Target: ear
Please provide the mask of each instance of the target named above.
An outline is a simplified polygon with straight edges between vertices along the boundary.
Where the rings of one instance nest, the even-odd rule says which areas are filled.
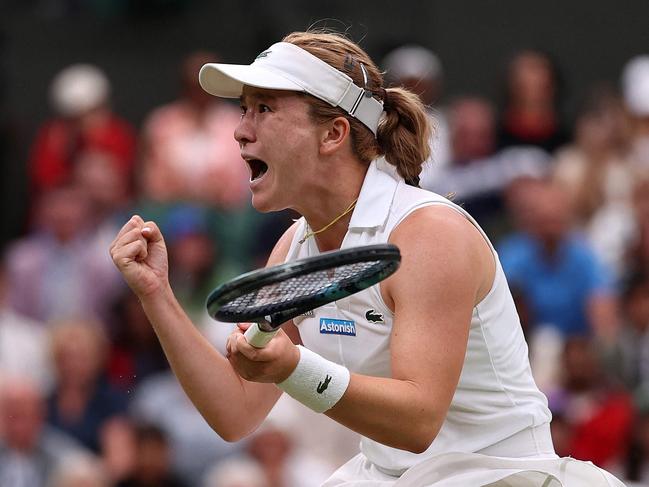
[[[329,155],[334,153],[338,150],[345,144],[349,137],[350,131],[350,124],[346,117],[340,116],[322,125],[322,129],[320,143],[320,153],[323,155]]]

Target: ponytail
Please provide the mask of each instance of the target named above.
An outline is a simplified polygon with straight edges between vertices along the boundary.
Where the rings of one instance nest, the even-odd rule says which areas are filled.
[[[423,163],[429,158],[431,153],[430,142],[432,131],[431,123],[424,106],[417,95],[402,88],[391,88],[384,91],[384,115],[379,125],[377,133],[377,139],[382,153],[388,162],[396,167],[399,173],[409,185],[418,186]]]

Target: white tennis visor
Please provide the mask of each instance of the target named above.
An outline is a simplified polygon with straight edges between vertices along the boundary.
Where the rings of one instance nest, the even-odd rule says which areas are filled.
[[[340,107],[346,112],[360,121],[376,135],[379,120],[383,111],[383,104],[373,97],[371,92],[356,85],[350,77],[305,50],[291,43],[279,42],[259,54],[253,63],[249,65],[217,64],[207,64],[202,67],[199,74],[199,82],[205,91],[215,96],[229,98],[237,98],[241,96],[244,85],[267,89],[298,91],[308,93],[334,106]]]

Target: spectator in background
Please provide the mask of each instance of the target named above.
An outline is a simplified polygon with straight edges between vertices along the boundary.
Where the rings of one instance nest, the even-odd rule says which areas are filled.
[[[43,391],[26,377],[17,376],[3,379],[0,383],[0,487],[40,487],[46,485],[46,481],[63,459],[70,455],[86,452],[78,443],[66,435],[45,424],[45,405]]]
[[[103,465],[96,457],[89,455],[73,455],[64,459],[51,476],[46,487],[112,487],[113,485]]]
[[[164,431],[155,426],[142,424],[137,426],[135,434],[136,438],[135,466],[132,473],[128,478],[117,484],[117,487],[184,487],[188,485],[175,475],[173,471],[170,446]]]
[[[189,400],[175,376],[169,371],[146,378],[137,388],[131,402],[130,413],[136,422],[145,422],[160,427],[168,439],[172,453],[173,469],[187,485],[198,486],[211,466],[229,456],[240,452],[243,445],[239,443],[229,443],[219,437],[210,427]]]
[[[240,120],[240,111],[234,103],[210,96],[198,84],[198,72],[203,64],[214,61],[217,56],[210,52],[198,51],[187,56],[180,68],[181,91],[177,100],[153,110],[144,122],[141,160],[139,174],[141,196],[137,212],[157,221],[163,226],[177,205],[189,202],[209,209],[211,224],[210,233],[219,243],[218,250],[226,266],[247,265],[253,244],[256,240],[256,225],[260,218],[250,207],[248,182],[250,177],[246,163],[241,158],[238,144],[231,135]]]
[[[631,118],[632,128],[631,159],[636,166],[645,173],[649,173],[649,55],[644,54],[633,58],[627,62],[623,69],[621,83],[626,107]]]
[[[226,209],[239,208],[247,204],[249,194],[247,184],[249,177],[246,165],[239,155],[239,147],[232,134],[239,121],[239,111],[236,106],[208,95],[198,84],[198,72],[203,63],[214,62],[217,57],[214,53],[200,51],[190,54],[184,61],[181,68],[181,93],[178,100],[154,110],[144,123],[144,136],[141,177],[142,190],[145,198],[161,203],[182,200],[199,202]]]
[[[358,453],[360,438],[357,434],[330,422],[322,421],[322,416],[309,411],[305,412],[295,400],[285,396],[280,399],[259,428],[251,436],[246,446],[246,453],[261,466],[265,474],[269,487],[318,487],[337,469],[340,462],[346,461]],[[334,453],[332,445],[339,450]],[[329,443],[329,451],[324,443]]]
[[[523,50],[514,55],[508,64],[506,72],[504,100],[499,127],[499,148],[518,145],[532,145],[537,146],[551,153],[566,142],[567,138],[559,110],[559,77],[558,68],[548,54],[535,50]]]
[[[132,455],[131,428],[126,418],[127,412],[127,399],[125,395],[109,385],[106,380],[105,365],[108,343],[102,326],[90,320],[78,319],[79,320],[57,323],[52,329],[51,344],[56,376],[56,386],[47,403],[48,409],[48,423],[74,437],[88,449],[101,457],[113,479],[120,479],[130,472],[132,467]]]
[[[456,165],[466,165],[476,160],[488,157],[496,151],[495,126],[495,115],[493,107],[488,100],[478,97],[467,96],[455,100],[451,105],[449,111],[451,126],[451,157]]]
[[[102,70],[95,66],[86,64],[74,64],[57,73],[51,84],[50,91],[51,100],[56,116],[41,126],[31,148],[30,165],[30,180],[32,191],[32,198],[38,198],[43,192],[70,182],[76,166],[81,163],[78,157],[82,152],[96,150],[111,154],[111,162],[126,180],[130,180],[132,175],[135,151],[135,132],[132,126],[113,112],[110,106],[110,82]]]
[[[642,407],[649,406],[649,278],[647,274],[640,272],[630,278],[626,284],[621,303],[621,309],[622,325],[618,342],[617,352],[614,358],[613,369],[619,378],[624,382],[628,389],[636,394],[636,398]]]
[[[319,469],[328,469],[332,472],[341,464],[347,461],[359,452],[360,438],[359,434],[344,427],[337,423],[328,421],[325,416],[317,414],[306,408],[302,408],[298,402],[287,396],[282,396],[278,401],[271,412],[271,423],[288,435],[295,451],[300,455],[315,457],[320,465]]]
[[[574,142],[558,150],[553,168],[553,177],[571,199],[571,204],[575,211],[576,224],[584,230],[598,255],[620,277],[624,270],[624,255],[634,228],[630,202],[634,181],[634,172],[628,158],[628,137],[629,129],[623,105],[617,94],[604,86],[592,89],[580,107],[576,122]]]
[[[450,149],[448,125],[444,111],[440,106],[443,90],[443,78],[444,74],[441,62],[437,55],[423,46],[408,44],[399,47],[389,52],[384,58],[381,64],[385,72],[386,80],[389,86],[402,86],[417,94],[428,109],[434,128],[431,140],[431,156],[424,165],[420,177],[421,181],[420,186],[426,189],[435,179],[438,171],[448,165],[450,161]]]
[[[86,193],[90,207],[90,216],[94,226],[100,228],[108,223],[112,224],[114,219],[124,213],[132,202],[129,192],[130,181],[123,172],[119,170],[115,162],[115,156],[108,151],[95,149],[81,151],[77,157],[78,163],[74,168],[73,179],[74,183]]]
[[[579,108],[575,125],[575,135],[573,143],[557,150],[555,165],[553,172],[556,179],[571,196],[578,223],[586,224],[599,209],[610,201],[628,201],[633,178],[627,161],[628,137],[629,129],[623,105],[616,93],[606,86],[596,86],[590,90]]]
[[[81,151],[77,156],[78,163],[74,169],[72,184],[82,192],[88,203],[88,211],[86,225],[91,233],[89,245],[94,247],[100,261],[105,261],[105,249],[109,247],[115,232],[125,218],[125,214],[132,204],[132,196],[130,192],[131,182],[128,176],[114,162],[116,157],[107,150],[91,149]],[[102,305],[101,315],[102,319],[107,318],[106,303],[113,299],[122,286],[122,282],[118,280],[113,280]]]
[[[561,364],[561,384],[558,389],[548,394],[548,401],[554,416],[559,418],[558,422],[564,430],[561,435],[563,439],[561,443],[567,450],[567,454],[578,459],[589,460],[599,466],[609,469],[619,469],[624,462],[631,436],[631,429],[634,417],[634,410],[631,396],[620,386],[611,382],[600,365],[591,339],[584,337],[573,337],[566,341]]]
[[[308,451],[297,449],[288,431],[280,425],[268,419],[250,438],[247,449],[251,457],[257,461],[264,471],[270,487],[319,487],[333,473],[332,469]]]
[[[7,295],[8,286],[5,256],[0,252],[0,380],[5,376],[19,375],[28,377],[45,390],[51,383],[51,371],[47,332],[43,324],[17,313],[8,306]]]
[[[518,291],[528,310],[529,322],[532,328],[544,325],[555,327],[566,337],[575,335],[588,336],[594,335],[609,345],[616,339],[617,321],[616,299],[609,272],[598,259],[586,241],[576,234],[573,224],[573,215],[567,195],[558,187],[547,181],[530,179],[515,181],[509,192],[508,204],[519,230],[500,241],[498,252],[510,286]]]
[[[529,147],[508,148],[497,153],[496,122],[495,109],[488,100],[477,96],[463,96],[452,101],[447,109],[450,138],[450,164],[438,171],[435,179],[429,183],[428,189],[444,196],[451,195],[454,202],[462,205],[480,224],[490,237],[496,237],[504,223],[505,211],[502,196],[503,189],[512,180],[523,175],[541,176],[546,171],[547,157],[543,151]]]
[[[18,312],[33,319],[44,322],[81,315],[89,315],[104,319],[107,315],[109,302],[125,284],[113,267],[101,239],[91,232],[89,203],[86,194],[75,186],[66,186],[50,190],[43,195],[37,207],[34,232],[13,244],[7,253],[9,287],[8,296],[10,306]]]
[[[488,100],[475,96],[462,96],[451,101],[446,111],[447,134],[448,140],[448,151],[446,164],[442,166],[436,164],[434,169],[435,177],[423,180],[421,186],[445,196],[452,194],[454,200],[466,203],[483,191],[488,192],[488,188],[483,189],[486,182],[476,169],[479,163],[494,154],[496,148],[495,129],[495,118],[493,108]],[[481,223],[479,215],[472,215]],[[481,205],[476,205],[475,209],[479,209]]]

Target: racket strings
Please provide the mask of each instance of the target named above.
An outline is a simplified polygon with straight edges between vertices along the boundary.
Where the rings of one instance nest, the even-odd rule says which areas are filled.
[[[347,285],[351,282],[355,282],[374,275],[382,270],[383,262],[378,260],[342,265],[334,268],[316,271],[310,273],[289,278],[283,281],[267,285],[238,297],[227,304],[223,307],[224,311],[245,308],[256,308],[281,305],[298,299],[305,300],[327,292],[333,289],[338,289]]]

